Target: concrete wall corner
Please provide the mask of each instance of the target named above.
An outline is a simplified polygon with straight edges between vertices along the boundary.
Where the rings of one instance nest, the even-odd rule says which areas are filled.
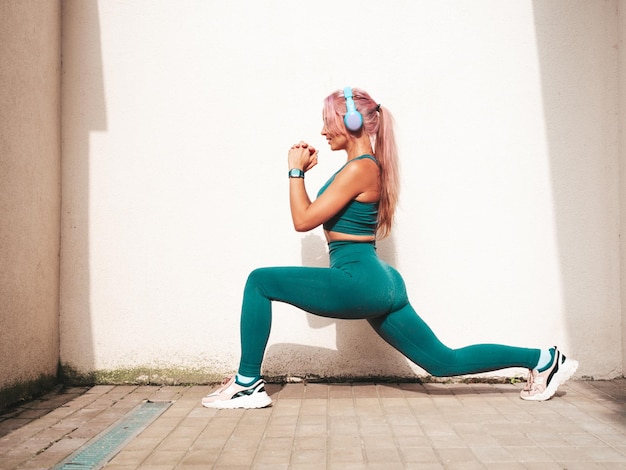
[[[61,0],[0,1],[0,135],[0,358],[0,407],[33,395],[48,387],[56,380],[59,357],[59,290],[61,157],[60,120],[61,36]]]

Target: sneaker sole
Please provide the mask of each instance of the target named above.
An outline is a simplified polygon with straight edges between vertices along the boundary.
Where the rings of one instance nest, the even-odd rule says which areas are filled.
[[[576,360],[566,358],[565,362],[560,365],[557,373],[553,377],[550,383],[543,393],[532,396],[521,396],[522,399],[529,401],[545,401],[553,397],[559,386],[566,382],[574,373],[577,369],[579,364]]]
[[[255,409],[264,408],[272,404],[272,400],[266,392],[258,392],[251,396],[245,396],[225,401],[218,401],[207,403],[202,403],[203,406],[207,408],[222,409],[236,409],[240,408],[249,409]]]

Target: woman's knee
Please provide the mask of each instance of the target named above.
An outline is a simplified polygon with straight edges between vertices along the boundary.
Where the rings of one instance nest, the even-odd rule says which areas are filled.
[[[262,289],[263,285],[267,283],[268,277],[268,268],[257,268],[249,273],[245,286],[246,290],[255,289]]]
[[[249,273],[248,277],[247,282],[251,283],[258,282],[259,279],[263,277],[263,270],[266,268],[257,268],[255,269]]]
[[[265,267],[260,267],[262,268],[257,268],[250,272],[248,276],[248,282],[257,283],[262,283],[270,278],[270,275],[275,272],[277,268]]]

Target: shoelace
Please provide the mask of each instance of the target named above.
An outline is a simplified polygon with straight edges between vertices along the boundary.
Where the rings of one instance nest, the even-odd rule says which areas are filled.
[[[527,383],[524,389],[526,391],[541,391],[540,387],[544,384],[545,377],[541,377],[538,373],[536,374],[534,370],[530,371],[527,379]]]
[[[534,371],[530,369],[529,370],[527,377],[527,381],[525,386],[523,390],[526,391],[531,391],[533,387],[534,383]]]

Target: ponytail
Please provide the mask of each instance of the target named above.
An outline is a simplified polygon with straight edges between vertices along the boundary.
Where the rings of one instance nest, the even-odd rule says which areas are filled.
[[[379,204],[378,227],[377,238],[383,239],[390,235],[393,224],[395,213],[399,195],[399,165],[396,145],[393,127],[394,122],[391,113],[385,108],[379,105],[380,110],[378,113],[378,128],[376,134],[374,145],[374,153],[381,166],[381,175],[380,179],[381,193]]]

